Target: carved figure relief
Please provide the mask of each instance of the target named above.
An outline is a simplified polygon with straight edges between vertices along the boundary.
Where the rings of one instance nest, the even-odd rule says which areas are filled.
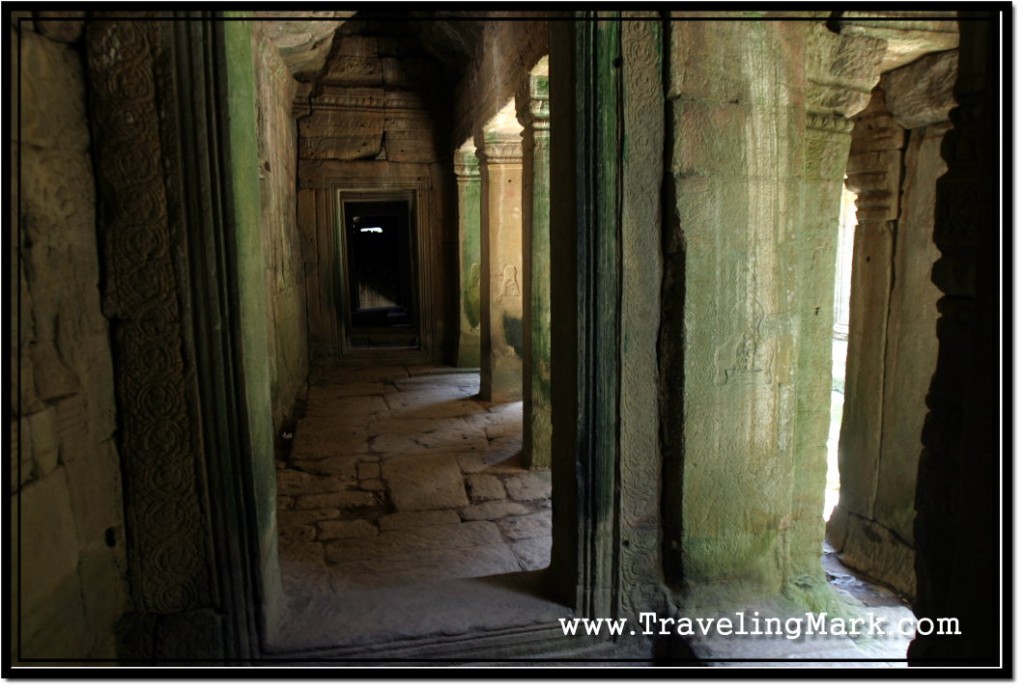
[[[504,268],[504,276],[502,286],[502,298],[516,298],[521,296],[521,293],[517,275],[517,267],[513,265],[506,265]]]

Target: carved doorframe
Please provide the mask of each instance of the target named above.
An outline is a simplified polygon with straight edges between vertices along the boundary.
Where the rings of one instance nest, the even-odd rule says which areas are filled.
[[[132,608],[119,623],[119,661],[123,663],[247,659],[259,655],[260,578],[258,574],[249,424],[239,360],[241,338],[238,318],[230,151],[227,146],[226,54],[222,23],[210,13],[140,13],[129,18],[119,13],[98,13],[87,23],[86,48],[103,276],[103,311],[112,324],[127,537],[128,575]]]
[[[331,268],[334,306],[333,314],[337,321],[338,347],[340,355],[348,360],[371,358],[375,360],[430,361],[434,354],[433,331],[433,279],[435,271],[431,248],[434,242],[429,201],[429,179],[424,176],[413,178],[369,178],[329,177],[324,180],[324,186],[328,191],[330,228],[335,244],[334,249],[335,265]],[[408,199],[412,218],[417,295],[418,323],[418,346],[413,349],[368,349],[354,348],[349,344],[345,326],[346,321],[340,312],[346,308],[344,265],[346,258],[343,227],[344,200],[367,199]]]

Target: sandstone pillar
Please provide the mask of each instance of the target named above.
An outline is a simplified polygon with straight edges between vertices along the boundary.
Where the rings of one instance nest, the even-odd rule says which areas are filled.
[[[941,294],[930,282],[931,266],[940,254],[932,241],[936,180],[946,168],[939,155],[941,136],[948,128],[946,113],[953,106],[952,89],[956,72],[955,51],[928,56],[885,75],[868,108],[857,117],[848,172],[848,187],[858,192],[858,224],[854,250],[850,338],[843,425],[839,443],[841,500],[828,525],[830,542],[843,552],[844,562],[911,595],[915,594],[913,516],[922,424],[926,413],[925,398],[936,361],[936,303]]]
[[[479,367],[481,363],[481,331],[480,327],[481,293],[480,273],[481,269],[481,185],[479,161],[474,150],[463,148],[456,150],[454,168],[457,184],[459,231],[459,278],[460,330],[457,363],[458,367]]]
[[[823,24],[814,24],[807,35],[805,104],[806,124],[804,139],[804,205],[799,239],[793,248],[799,339],[796,367],[797,407],[795,412],[794,511],[798,526],[790,535],[794,545],[790,570],[791,583],[820,578],[820,544],[825,534],[821,514],[827,467],[827,441],[830,422],[834,272],[844,175],[850,153],[852,124],[849,119],[867,106],[880,73],[886,42],[865,36],[831,33]]]
[[[527,327],[525,331],[524,392],[524,455],[532,468],[549,468],[551,463],[550,332],[551,297],[550,204],[550,131],[548,97],[548,76],[544,75],[530,75],[528,110],[520,115],[525,124],[524,144],[529,156],[529,179],[524,180],[525,231],[529,234],[524,249],[528,254],[526,292],[524,308]]]
[[[481,398],[499,402],[517,400],[522,398],[523,352],[522,153],[521,131],[504,129],[485,129],[478,155],[482,163],[481,266]]]
[[[671,174],[676,211],[666,219],[661,342],[663,454],[666,459],[667,573],[688,585],[694,605],[729,581],[751,592],[783,592],[808,601],[830,595],[819,564],[829,416],[829,373],[836,232],[849,139],[847,118],[865,106],[877,77],[886,42],[863,37],[835,35],[822,24],[763,22],[678,22],[671,25],[669,78]],[[678,478],[681,496],[672,488]]]

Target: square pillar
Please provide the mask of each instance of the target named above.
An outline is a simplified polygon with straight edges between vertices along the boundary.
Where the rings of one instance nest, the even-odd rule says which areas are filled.
[[[497,402],[521,400],[523,390],[523,309],[522,141],[521,131],[502,130],[484,131],[482,149],[477,149],[481,164],[482,198],[481,221],[481,398]]]
[[[481,236],[481,189],[480,166],[474,149],[461,148],[455,152],[454,170],[457,184],[459,236],[459,261],[460,279],[459,283],[460,327],[457,363],[458,367],[481,367]]]
[[[532,74],[529,80],[529,95],[520,117],[524,125],[524,154],[527,162],[524,183],[525,222],[527,266],[526,297],[524,306],[526,319],[524,377],[524,433],[523,456],[530,468],[543,469],[551,467],[551,399],[550,395],[551,331],[550,166],[550,132],[547,75]]]

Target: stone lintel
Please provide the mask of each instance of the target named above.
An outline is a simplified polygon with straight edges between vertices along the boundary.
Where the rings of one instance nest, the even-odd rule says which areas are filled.
[[[880,86],[884,90],[886,103],[898,124],[907,129],[913,129],[949,120],[948,113],[956,104],[953,92],[957,74],[958,60],[958,51],[954,50],[925,56],[911,64],[884,74]]]
[[[828,30],[823,23],[815,23],[811,27],[808,37],[805,55],[805,63],[807,78],[806,109],[811,114],[851,117],[862,110],[869,102],[872,90],[879,80],[887,44],[885,40],[862,35],[835,34]]]

